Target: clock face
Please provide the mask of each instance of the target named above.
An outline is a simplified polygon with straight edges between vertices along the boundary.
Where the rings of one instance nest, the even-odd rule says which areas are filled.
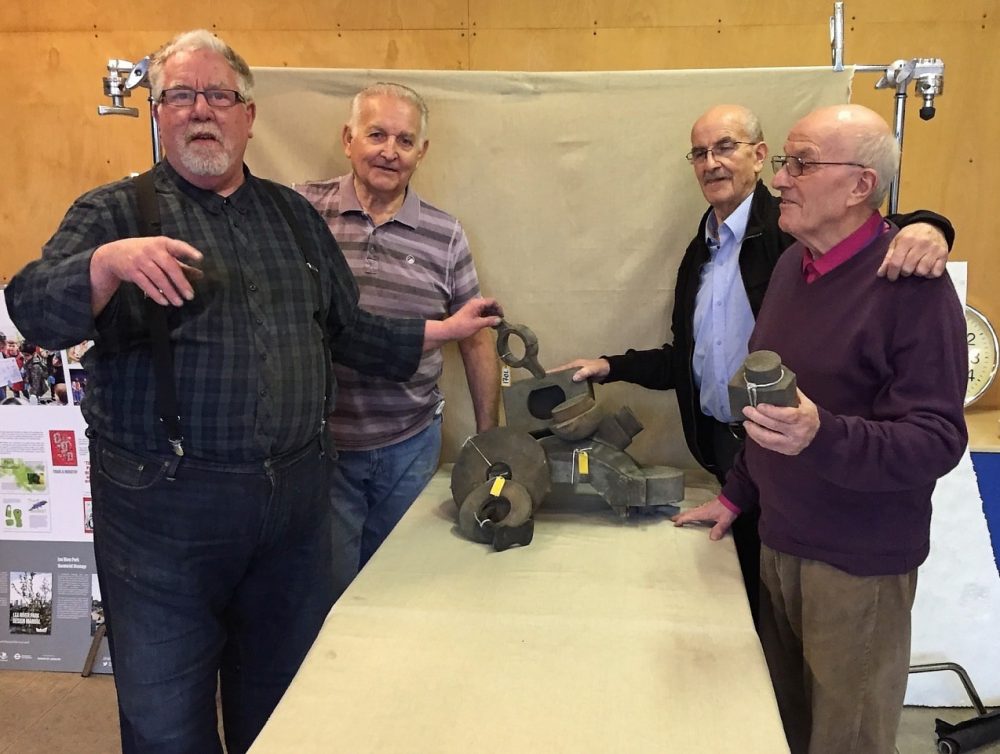
[[[990,386],[997,372],[998,358],[998,342],[996,334],[992,326],[985,316],[971,306],[965,306],[965,314],[967,327],[968,357],[968,379],[965,402],[966,407],[976,401]]]

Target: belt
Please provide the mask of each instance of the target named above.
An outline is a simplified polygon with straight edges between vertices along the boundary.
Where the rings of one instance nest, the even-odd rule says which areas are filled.
[[[263,473],[273,469],[282,468],[293,464],[308,455],[314,448],[317,454],[321,453],[320,439],[318,434],[303,446],[294,450],[264,459],[251,462],[230,463],[210,461],[193,458],[187,455],[180,459],[178,467],[201,471],[243,474]]]
[[[267,458],[249,462],[212,461],[193,457],[189,455],[180,456],[146,451],[134,451],[117,445],[101,437],[90,434],[88,429],[88,436],[102,444],[130,455],[167,464],[167,478],[173,478],[179,469],[216,473],[243,474],[261,474],[292,465],[313,452],[320,455],[322,451],[320,438],[318,434],[304,445],[294,450]]]

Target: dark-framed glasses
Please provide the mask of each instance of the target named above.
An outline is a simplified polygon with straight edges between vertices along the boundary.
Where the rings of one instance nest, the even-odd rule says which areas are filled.
[[[208,105],[213,108],[230,108],[240,103],[246,103],[245,98],[236,90],[214,88],[199,90],[183,88],[170,88],[162,91],[160,101],[169,106],[178,108],[193,107],[198,95],[203,95]]]
[[[695,147],[686,155],[686,159],[691,163],[701,163],[705,161],[710,152],[715,159],[726,158],[733,154],[739,145],[753,145],[753,142],[737,141],[727,139],[718,142],[710,147]]]
[[[790,155],[775,155],[771,157],[771,165],[775,175],[783,168],[787,170],[790,177],[797,177],[817,166],[851,166],[863,168],[867,168],[868,166],[855,162],[841,162],[805,160],[799,157]]]

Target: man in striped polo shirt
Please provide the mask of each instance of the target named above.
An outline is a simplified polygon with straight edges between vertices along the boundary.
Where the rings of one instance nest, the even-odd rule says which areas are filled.
[[[364,89],[353,98],[349,122],[343,127],[342,140],[352,173],[329,180],[305,183],[296,187],[322,215],[345,255],[357,281],[363,309],[380,314],[442,319],[479,294],[478,279],[465,234],[457,219],[419,198],[408,182],[427,151],[427,106],[416,92],[399,84],[379,83]],[[361,375],[350,368],[335,365],[338,390],[334,412],[328,417],[327,430],[339,454],[332,490],[335,588],[339,596],[400,519],[437,469],[441,440],[442,395],[437,385],[442,370],[443,354],[436,350],[425,353],[414,376],[404,384]],[[459,344],[474,408],[477,433],[497,426],[499,398],[498,364],[491,333],[482,331]]]

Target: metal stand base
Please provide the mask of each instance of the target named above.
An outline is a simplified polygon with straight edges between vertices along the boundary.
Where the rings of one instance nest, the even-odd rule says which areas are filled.
[[[96,657],[102,642],[106,635],[106,624],[102,623],[96,630],[88,652],[80,675],[85,678],[91,676]]]

